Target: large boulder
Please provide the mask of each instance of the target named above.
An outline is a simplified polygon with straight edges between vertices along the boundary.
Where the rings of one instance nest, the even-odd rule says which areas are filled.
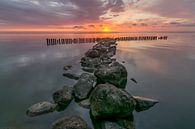
[[[138,112],[140,112],[146,110],[147,110],[152,107],[159,102],[158,101],[158,100],[151,99],[138,96],[133,96],[133,97],[136,101],[136,106],[135,110]]]
[[[49,113],[55,111],[57,105],[50,102],[44,101],[42,102],[38,102],[40,103],[35,104],[28,108],[26,112],[27,116],[33,117]]]
[[[90,102],[91,114],[92,114],[94,118],[103,118],[118,117],[122,117],[130,115],[133,111],[135,109],[136,103],[132,96],[128,93],[121,89],[120,89],[113,85],[109,84],[99,84],[101,85],[97,85],[91,93],[90,98]]]
[[[90,49],[84,54],[88,57],[95,58],[97,57],[100,57],[100,52],[98,50]]]
[[[52,124],[52,129],[89,129],[88,125],[87,124],[81,117],[75,116],[66,116],[68,117],[64,117],[59,119]]]
[[[126,117],[122,118],[118,118],[102,119],[94,119],[92,115],[90,114],[91,119],[94,127],[94,129],[135,129],[135,124],[133,114],[130,115]]]
[[[114,62],[108,65],[100,65],[97,69],[94,74],[97,78],[97,80],[98,84],[105,83],[107,82],[114,85],[119,88],[125,88],[127,81],[127,71],[125,67],[121,64],[117,62]]]
[[[53,99],[56,104],[58,104],[58,108],[63,110],[69,105],[73,98],[73,88],[66,86],[63,87],[63,88],[59,90],[54,93],[53,94]]]
[[[92,75],[87,73],[83,73],[80,77],[77,83],[75,84],[73,88],[74,90],[74,94],[76,101],[80,101],[85,99],[88,98],[89,95],[93,88],[96,84],[96,77]]]
[[[97,67],[101,64],[101,59],[99,58],[94,58],[86,57],[82,57],[81,59],[81,63],[80,61],[82,67],[96,68]]]

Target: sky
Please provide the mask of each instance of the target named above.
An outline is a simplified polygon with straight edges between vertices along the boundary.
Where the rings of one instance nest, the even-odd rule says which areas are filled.
[[[73,32],[77,31],[82,32],[117,32],[140,31],[195,31],[195,18],[194,14],[195,10],[195,0],[0,0],[0,32],[9,31],[46,31]]]

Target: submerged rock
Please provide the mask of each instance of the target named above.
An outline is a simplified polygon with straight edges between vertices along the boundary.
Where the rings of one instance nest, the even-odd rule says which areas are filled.
[[[133,96],[133,97],[136,101],[136,106],[135,110],[138,112],[140,112],[146,110],[147,110],[152,107],[159,102],[158,101],[158,100],[151,99],[137,96]]]
[[[66,65],[62,68],[66,71],[72,68],[72,65]]]
[[[78,80],[80,76],[80,75],[69,73],[64,73],[63,76],[68,78],[71,79]]]
[[[49,113],[55,111],[57,105],[46,101],[42,102],[40,102],[36,104],[35,104],[28,108],[26,112],[27,116],[33,117]]]
[[[86,100],[83,100],[78,103],[81,107],[85,108],[90,109],[90,104],[89,99],[84,99]]]
[[[112,64],[108,65],[102,65],[99,67],[97,69],[94,74],[97,78],[97,80],[98,84],[105,83],[107,82],[112,84],[119,88],[125,88],[127,81],[127,71],[125,67],[121,64],[117,62],[113,62]]]
[[[78,101],[86,99],[95,85],[96,85],[96,77],[92,75],[87,73],[83,73],[80,77],[77,83],[75,84],[73,88],[74,88],[74,94],[76,101]]]
[[[68,117],[64,117],[60,119],[59,119],[52,124],[52,129],[89,129],[88,125],[87,124],[81,117],[75,116],[66,116]]]
[[[130,115],[133,111],[135,109],[136,103],[132,96],[126,92],[121,89],[118,88],[113,85],[109,84],[100,84],[95,87],[90,96],[90,104],[91,112],[95,119],[96,118],[103,118],[118,117],[122,117]]]
[[[96,70],[93,68],[83,67],[82,70],[86,72],[92,73]]]
[[[73,88],[66,86],[64,86],[63,89],[61,89],[57,91],[53,94],[53,99],[56,104],[58,104],[58,108],[60,108],[57,110],[63,110],[69,105],[73,98]]]

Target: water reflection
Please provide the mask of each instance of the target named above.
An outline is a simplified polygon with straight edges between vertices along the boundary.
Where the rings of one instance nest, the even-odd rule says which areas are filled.
[[[20,36],[16,35],[1,35],[0,48],[0,58],[1,62],[0,67],[0,100],[1,104],[0,111],[0,127],[12,127],[30,129],[38,128],[41,129],[49,128],[51,123],[58,118],[68,114],[80,114],[91,126],[88,113],[85,109],[81,109],[77,104],[73,103],[68,107],[66,111],[49,115],[34,119],[30,119],[25,116],[25,111],[28,106],[41,100],[51,100],[51,94],[65,84],[70,85],[75,81],[65,80],[62,76],[62,68],[64,64],[73,64],[73,72],[80,73],[81,69],[76,69],[80,64],[74,62],[79,62],[82,56],[91,46],[91,44],[73,45],[67,45],[51,47],[46,47],[45,38],[51,37],[59,37],[59,35],[43,35],[24,35]],[[193,129],[195,116],[192,115],[195,104],[193,99],[194,97],[194,83],[195,69],[194,54],[195,56],[194,34],[186,34],[168,34],[169,38],[168,41],[127,42],[119,42],[116,57],[120,61],[125,61],[125,66],[129,74],[129,78],[127,84],[127,90],[135,95],[140,95],[157,98],[160,102],[152,111],[149,110],[138,115],[134,114],[136,121],[136,128],[141,129],[181,129],[184,127],[188,127],[189,129]],[[139,82],[137,86],[129,80],[132,76]],[[82,37],[90,37],[91,33]],[[61,37],[71,36],[66,34]],[[155,69],[150,66],[154,65]],[[118,34],[122,36],[126,34]],[[140,34],[132,34],[136,36]],[[72,36],[78,36],[73,34]]]

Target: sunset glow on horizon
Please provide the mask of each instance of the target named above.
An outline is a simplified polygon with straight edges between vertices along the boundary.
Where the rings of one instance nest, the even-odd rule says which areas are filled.
[[[195,18],[193,14],[195,10],[195,2],[192,0],[185,1],[181,0],[171,0],[173,1],[165,0],[81,0],[47,0],[49,1],[41,0],[0,0],[0,32],[49,32],[115,32],[143,31],[195,31]]]

